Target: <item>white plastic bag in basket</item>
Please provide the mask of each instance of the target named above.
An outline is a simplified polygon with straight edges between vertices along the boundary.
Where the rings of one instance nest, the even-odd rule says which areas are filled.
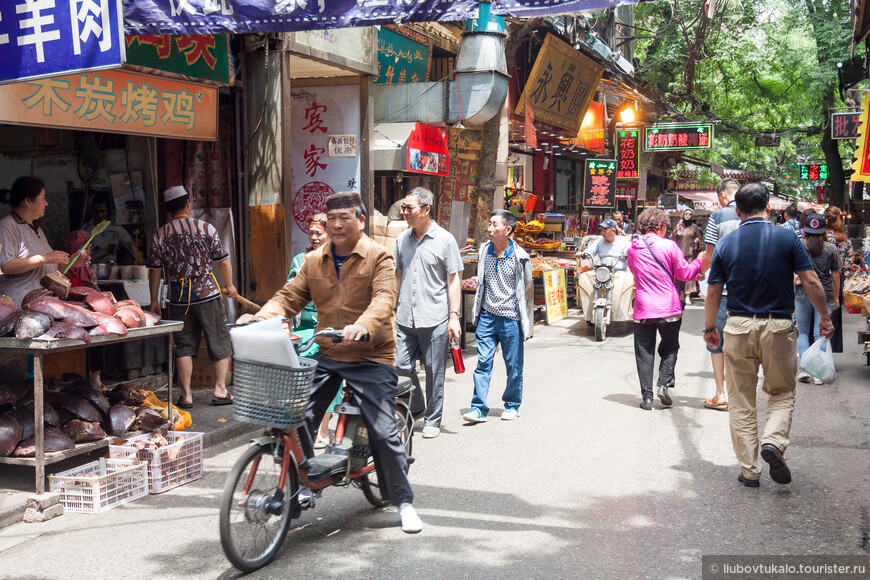
[[[299,367],[299,362],[288,333],[283,326],[283,318],[275,317],[263,321],[231,329],[230,335],[235,356],[246,360],[288,367]]]
[[[811,345],[803,354],[800,359],[800,367],[815,377],[820,379],[828,383],[833,383],[836,378],[836,374],[833,355],[830,340],[826,338],[822,338]]]

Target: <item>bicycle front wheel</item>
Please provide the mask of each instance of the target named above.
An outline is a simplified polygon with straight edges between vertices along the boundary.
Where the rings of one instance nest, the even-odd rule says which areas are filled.
[[[298,483],[296,471],[290,465],[283,490],[278,488],[281,471],[281,453],[273,454],[273,444],[250,446],[232,468],[225,485],[220,506],[220,535],[222,548],[229,561],[239,570],[250,572],[265,566],[273,560],[281,546],[291,523]]]

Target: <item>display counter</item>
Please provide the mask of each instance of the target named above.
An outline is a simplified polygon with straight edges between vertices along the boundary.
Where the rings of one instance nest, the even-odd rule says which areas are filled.
[[[107,446],[117,441],[119,437],[107,437],[99,441],[79,444],[73,449],[48,454],[44,453],[44,392],[43,359],[45,355],[61,352],[85,349],[96,346],[129,342],[154,337],[165,337],[167,342],[168,364],[168,401],[172,403],[172,380],[174,359],[172,355],[172,334],[181,330],[184,322],[161,320],[155,326],[128,330],[127,335],[92,336],[90,345],[81,341],[69,339],[33,340],[19,340],[15,338],[0,338],[0,354],[33,356],[35,453],[35,457],[0,457],[0,464],[33,465],[36,470],[36,493],[43,493],[45,489],[45,465],[54,463]]]

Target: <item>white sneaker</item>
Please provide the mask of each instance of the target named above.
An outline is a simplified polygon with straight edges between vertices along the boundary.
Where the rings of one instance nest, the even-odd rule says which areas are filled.
[[[816,377],[813,377],[812,379],[814,384],[817,385],[823,385],[824,383],[824,381]]]
[[[412,504],[408,503],[404,503],[400,505],[398,510],[402,529],[405,533],[417,533],[421,531],[423,525]]]
[[[808,383],[810,379],[811,375],[807,372],[803,371],[797,374],[797,380],[804,383]]]
[[[519,417],[519,413],[518,409],[514,408],[507,408],[501,415],[501,420],[508,421],[517,419]]]
[[[422,432],[422,438],[437,438],[440,434],[440,427],[428,425],[423,427]]]

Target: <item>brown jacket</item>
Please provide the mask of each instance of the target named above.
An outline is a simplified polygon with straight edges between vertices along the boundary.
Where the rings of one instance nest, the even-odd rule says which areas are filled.
[[[326,355],[332,360],[343,362],[368,361],[394,365],[396,340],[395,327],[396,282],[394,260],[386,249],[363,234],[350,254],[346,257],[341,268],[341,278],[337,277],[332,254],[332,243],[327,243],[307,255],[297,276],[276,293],[256,315],[267,318],[282,314],[290,319],[312,300],[316,305],[318,316],[317,330],[330,327],[340,330],[349,324],[360,324],[369,331],[370,342],[350,345],[338,345]],[[325,339],[321,344],[321,350],[329,349],[333,343]]]

